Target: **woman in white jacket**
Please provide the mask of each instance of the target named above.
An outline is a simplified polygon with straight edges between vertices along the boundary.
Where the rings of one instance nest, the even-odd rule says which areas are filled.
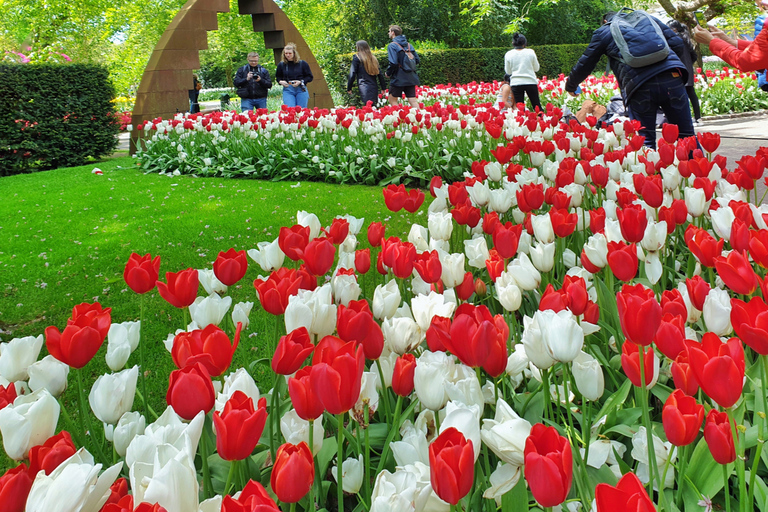
[[[535,52],[531,49],[526,48],[527,41],[524,35],[517,33],[513,34],[513,49],[507,52],[505,56],[505,72],[510,75],[510,82],[515,104],[521,103],[525,103],[525,95],[527,95],[531,103],[531,108],[541,110],[538,87],[538,82],[536,74],[540,66]]]

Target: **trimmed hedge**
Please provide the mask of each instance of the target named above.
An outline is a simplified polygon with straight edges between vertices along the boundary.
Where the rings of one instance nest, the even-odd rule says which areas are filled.
[[[98,157],[112,153],[116,147],[120,124],[111,100],[116,96],[106,68],[94,65],[20,64],[1,64],[0,69],[0,176],[45,169],[83,165],[88,157]]]
[[[494,80],[502,80],[504,76],[504,56],[510,48],[483,48],[428,50],[420,51],[416,48],[421,60],[418,73],[422,85],[429,85],[453,83],[466,83],[474,81],[492,82]],[[568,74],[573,66],[586,48],[588,44],[572,44],[568,45],[545,45],[532,47],[536,52],[540,65],[539,76],[555,77],[561,73]],[[341,91],[345,89],[353,53],[337,55],[333,68],[327,71],[329,84]],[[373,51],[383,70],[388,66],[386,51]],[[607,62],[604,57],[595,69],[600,70],[605,69]]]

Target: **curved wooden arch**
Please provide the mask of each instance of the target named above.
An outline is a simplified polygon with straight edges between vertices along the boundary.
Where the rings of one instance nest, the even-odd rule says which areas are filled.
[[[229,0],[188,0],[172,20],[155,47],[140,82],[132,115],[133,127],[158,117],[169,118],[180,112],[186,112],[189,107],[189,91],[193,82],[193,71],[200,68],[199,51],[207,49],[207,32],[218,28],[217,12],[229,12]],[[333,101],[323,72],[305,41],[288,17],[272,0],[238,0],[239,15],[251,15],[254,31],[263,33],[266,47],[273,50],[275,62],[279,61],[283,48],[287,42],[295,42],[299,55],[310,65],[314,79],[307,87],[310,94],[309,107],[332,108]],[[138,131],[131,133],[131,154],[135,151]]]

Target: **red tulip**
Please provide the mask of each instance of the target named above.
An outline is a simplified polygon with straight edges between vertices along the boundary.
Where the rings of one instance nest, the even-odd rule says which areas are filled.
[[[697,310],[702,311],[705,300],[711,288],[707,282],[699,276],[695,276],[692,278],[687,278],[685,282],[689,297],[692,304]]]
[[[456,291],[457,297],[460,300],[465,301],[469,299],[475,291],[474,284],[474,280],[471,272],[466,272],[464,278],[460,284],[456,286],[454,290]],[[486,264],[487,264],[489,260],[486,260]]]
[[[617,215],[622,235],[627,242],[632,243],[640,242],[643,238],[647,222],[647,213],[644,207],[638,204],[632,204],[622,208],[617,209],[616,214]]]
[[[278,238],[278,244],[280,248],[287,257],[295,262],[304,258],[304,250],[309,242],[310,230],[308,226],[297,225],[290,227],[281,227]]]
[[[662,320],[662,310],[654,295],[653,290],[646,288],[640,283],[634,286],[624,285],[616,297],[616,302],[622,331],[627,338],[634,343],[646,346],[652,342]]]
[[[562,504],[565,500],[571,488],[573,467],[571,446],[568,439],[559,435],[556,429],[539,423],[534,425],[526,441],[524,453],[525,458],[524,475],[530,489],[537,502],[543,507],[552,507]]]
[[[151,504],[146,502],[142,502],[135,508],[133,512],[167,512],[167,510],[163,507],[157,503]]]
[[[293,269],[288,269],[284,267],[271,273],[267,280],[255,279],[254,286],[257,290],[262,307],[268,312],[274,315],[279,315],[284,313],[287,306],[289,297],[298,293],[299,288],[302,287],[302,277],[300,273]]]
[[[724,239],[717,240],[713,237],[705,230],[696,227],[691,223],[686,229],[684,236],[687,245],[689,249],[703,266],[710,268],[715,267],[715,258],[721,255],[724,243]]]
[[[133,500],[133,496],[127,494],[113,501],[108,500],[101,508],[100,512],[134,512]]]
[[[695,396],[699,389],[699,384],[694,372],[689,363],[687,350],[683,350],[677,357],[672,364],[670,368],[674,383],[676,388],[681,390],[686,394],[690,396]]]
[[[371,267],[371,263],[370,248],[355,251],[355,268],[358,273],[362,274],[366,274]]]
[[[302,442],[296,445],[286,443],[279,447],[272,470],[270,482],[272,489],[280,501],[286,503],[295,503],[302,499],[309,491],[314,479],[314,461],[312,453],[306,442]]]
[[[677,139],[679,134],[679,128],[676,124],[663,123],[662,128],[662,136],[665,141],[670,144],[674,143]]]
[[[695,398],[688,396],[680,389],[676,389],[669,396],[666,401],[662,411],[662,420],[665,433],[669,442],[676,446],[685,446],[692,443],[696,438],[704,418],[704,407],[696,402]]]
[[[45,329],[46,341],[46,346],[50,354],[60,361],[74,368],[82,368],[90,361],[102,345],[111,324],[111,308],[102,309],[101,305],[97,302],[92,304],[84,303],[74,307],[72,316],[68,321],[62,334],[56,326],[50,326]]]
[[[472,488],[474,477],[474,449],[472,441],[465,438],[463,434],[454,427],[450,427],[440,434],[429,446],[429,460],[431,485],[438,497],[452,505],[456,505]]]
[[[12,382],[4,387],[0,384],[0,410],[9,405],[16,399],[17,395],[15,384]]]
[[[417,255],[415,246],[409,242],[401,242],[393,244],[390,252],[392,259],[390,267],[394,275],[402,280],[408,278],[413,274],[414,265]]]
[[[469,195],[466,189],[466,183],[462,182],[456,182],[448,185],[448,195],[449,203],[453,206],[458,206],[466,203],[469,199]]]
[[[565,295],[567,302],[567,307],[574,315],[579,316],[584,313],[589,303],[589,296],[587,290],[586,283],[582,277],[565,276],[561,290]]]
[[[62,431],[58,434],[51,437],[42,445],[38,445],[31,448],[29,453],[30,469],[31,474],[35,475],[42,469],[47,476],[64,461],[73,455],[77,450],[68,431]]]
[[[247,270],[247,264],[246,253],[244,250],[238,251],[231,247],[227,252],[219,252],[218,256],[213,265],[213,270],[217,279],[227,286],[235,285],[245,274]]]
[[[451,210],[451,214],[458,225],[466,225],[472,228],[476,227],[480,220],[482,215],[480,210],[468,204],[466,204],[456,207]]]
[[[345,218],[333,218],[331,225],[327,230],[323,230],[334,245],[339,245],[343,243],[349,234],[349,222]]]
[[[542,294],[539,304],[539,311],[551,310],[557,312],[567,309],[567,297],[562,290],[556,290],[552,284],[548,284]]]
[[[463,363],[471,367],[481,367],[494,378],[502,374],[506,368],[507,350],[507,342],[509,335],[509,329],[508,325],[501,315],[493,316],[485,305],[475,306],[469,303],[464,303],[457,308],[450,330],[450,345],[446,347]]]
[[[435,315],[432,319],[429,327],[426,333],[426,339],[429,350],[433,352],[440,351],[446,351],[448,346],[450,346],[450,332],[451,320],[448,318]]]
[[[750,232],[750,239],[748,245],[750,255],[755,262],[764,268],[768,268],[768,230],[764,229]]]
[[[126,478],[123,477],[118,479],[110,486],[109,491],[110,494],[105,503],[102,512],[122,512],[125,508],[128,512],[132,512],[133,508],[133,503],[132,496],[128,496],[128,482]],[[119,504],[119,508],[106,508],[106,506],[112,504]],[[130,502],[124,498],[130,498]]]
[[[374,320],[367,301],[363,299],[358,301],[350,301],[349,306],[339,305],[337,309],[337,330],[339,337],[346,342],[355,341],[362,344],[366,359],[375,360],[379,358],[383,350],[384,343],[382,330],[378,323]]]
[[[708,153],[712,153],[717,150],[721,142],[720,135],[716,133],[706,132],[701,132],[697,134],[699,142],[704,150]]]
[[[544,201],[544,195],[543,184],[536,184],[530,183],[522,186],[516,193],[518,208],[522,211],[527,213],[540,208]]]
[[[438,189],[442,187],[443,183],[442,178],[439,176],[433,176],[431,180],[430,181],[429,190],[430,188],[430,193],[432,197],[436,197],[435,189]]]
[[[549,212],[550,217],[553,229],[555,235],[561,238],[565,238],[574,232],[578,221],[578,217],[576,213],[570,213],[564,209],[557,210],[559,209],[552,208]]]
[[[175,336],[173,343],[171,354],[174,362],[179,369],[192,364],[199,363],[203,365],[211,376],[217,377],[221,375],[229,368],[235,351],[239,343],[242,324],[238,322],[234,339],[232,343],[224,331],[214,324],[209,325],[203,329],[198,329],[188,332],[182,332]]]
[[[514,257],[517,252],[519,243],[523,228],[522,224],[513,225],[510,221],[505,224],[499,224],[494,231],[492,236],[494,248],[502,258],[508,259]]]
[[[613,512],[617,511],[630,512],[655,512],[655,507],[643,485],[635,474],[630,472],[622,476],[615,487],[605,483],[598,484],[595,489],[595,496],[597,512]]]
[[[745,222],[738,218],[733,220],[731,227],[731,232],[729,242],[734,251],[745,254],[749,252],[750,234],[749,226]]]
[[[261,483],[253,480],[249,480],[237,499],[229,495],[225,496],[222,501],[221,512],[281,512],[277,505],[264,488]]]
[[[289,396],[298,416],[307,421],[314,420],[323,414],[324,407],[311,385],[311,366],[305,366],[297,371],[294,377],[290,378],[288,382]]]
[[[435,249],[434,251],[425,251],[420,254],[417,254],[414,263],[414,267],[423,281],[430,284],[438,282],[440,280],[442,272],[442,267],[438,253]]]
[[[213,416],[213,424],[215,428],[217,451],[221,458],[229,461],[242,460],[250,456],[258,443],[267,420],[266,399],[262,397],[258,403],[258,410],[254,410],[253,400],[238,389],[226,403],[222,412],[214,411]]]
[[[706,418],[704,429],[704,438],[711,453],[715,461],[720,464],[725,465],[734,462],[736,458],[735,446],[730,422],[727,413],[711,409]]]
[[[592,233],[600,233],[604,231],[605,224],[606,218],[606,213],[603,207],[599,207],[599,208],[589,211],[590,217],[589,228]]]
[[[635,244],[626,245],[624,242],[607,242],[608,251],[607,258],[608,265],[615,276],[622,281],[627,282],[633,279],[637,273],[639,262],[638,264],[637,249]]]
[[[687,320],[688,314],[686,303],[681,292],[677,289],[663,291],[661,299],[662,315],[671,314],[669,315],[681,317],[684,321]]]
[[[408,196],[404,185],[397,185],[391,184],[382,190],[386,207],[391,211],[396,212],[402,209]]]
[[[372,247],[377,247],[381,245],[381,241],[385,236],[385,232],[386,228],[385,225],[379,222],[374,222],[369,225],[367,232],[367,235],[369,243]]]
[[[757,289],[759,283],[756,274],[749,261],[747,254],[735,250],[730,252],[727,256],[719,256],[714,259],[716,271],[727,287],[737,294],[750,295]]]
[[[0,478],[0,500],[3,512],[24,512],[27,499],[32,486],[34,475],[30,473],[25,464],[22,464],[14,468],[7,470]]]
[[[318,343],[313,356],[313,363],[310,379],[313,390],[327,411],[332,414],[342,414],[352,408],[360,395],[361,381],[365,360],[362,346],[353,341],[348,343],[334,336],[326,336]]]
[[[166,272],[166,278],[167,284],[157,280],[157,286],[160,296],[173,306],[179,308],[187,307],[193,303],[196,298],[199,285],[198,273],[196,269],[189,268],[176,273]]]
[[[316,276],[322,276],[326,274],[333,265],[335,254],[335,248],[332,242],[326,237],[312,239],[307,245],[304,251],[304,262],[310,272]]]
[[[148,292],[154,289],[159,275],[160,259],[159,255],[152,259],[149,253],[141,257],[136,253],[132,253],[125,267],[123,276],[126,283],[134,292],[141,294]]]
[[[411,213],[415,213],[421,206],[424,202],[425,196],[424,192],[418,189],[411,189],[408,193],[405,200],[403,207],[407,211]]]
[[[719,405],[724,408],[733,406],[741,396],[745,371],[745,354],[739,338],[731,338],[726,343],[722,343],[719,337],[713,333],[708,332],[703,335],[701,344],[690,340],[686,341],[689,362],[703,391]]]
[[[415,355],[408,353],[401,356],[396,359],[394,369],[392,381],[392,388],[396,395],[406,397],[410,395],[414,388],[414,378],[416,363]]]
[[[635,387],[641,387],[640,364],[640,347],[627,339],[622,346],[621,365],[624,372]],[[644,353],[643,366],[645,384],[648,386],[652,382],[656,368],[653,348],[649,347]]]
[[[184,419],[191,420],[201,411],[206,413],[213,409],[215,401],[215,393],[209,373],[201,363],[195,363],[178,370],[174,370],[170,375],[168,390],[166,396],[167,403],[172,406],[176,413]]]
[[[501,224],[498,213],[494,211],[484,214],[482,220],[482,229],[485,234],[492,235],[498,225],[499,226]]]
[[[731,323],[736,333],[741,340],[758,353],[762,355],[768,355],[768,305],[760,297],[754,297],[747,303],[737,299],[731,299]]]
[[[673,360],[682,352],[685,351],[685,318],[667,313],[663,316],[654,338],[657,347],[662,354]]]
[[[313,351],[314,347],[306,327],[302,326],[281,337],[278,343],[273,357],[271,363],[272,368],[275,373],[281,375],[290,375],[296,372],[302,365]]]

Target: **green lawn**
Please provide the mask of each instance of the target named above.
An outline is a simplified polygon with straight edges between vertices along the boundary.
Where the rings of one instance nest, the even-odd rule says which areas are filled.
[[[161,280],[166,271],[177,271],[188,267],[209,269],[220,250],[254,248],[259,241],[276,239],[281,226],[294,225],[299,209],[315,213],[326,227],[336,215],[348,214],[366,219],[359,238],[361,248],[368,247],[365,231],[372,220],[386,220],[388,233],[404,237],[412,221],[426,223],[426,204],[418,214],[393,214],[385,208],[380,188],[288,182],[277,183],[260,181],[144,174],[134,168],[132,158],[122,157],[85,166],[1,178],[0,189],[4,200],[0,204],[0,341],[22,336],[42,334],[49,324],[63,328],[74,304],[96,301],[112,309],[113,323],[139,319],[140,299],[126,285],[121,274],[130,253],[161,255]],[[142,340],[148,355],[148,392],[152,406],[160,412],[164,407],[168,376],[175,366],[162,343],[167,334],[182,326],[182,312],[167,304],[155,291],[146,294]],[[250,300],[255,303],[248,328],[235,355],[233,367],[245,366],[257,359],[271,356],[267,348],[284,330],[283,322],[262,311],[252,282],[263,272],[250,258],[247,276],[228,292],[235,302]],[[104,361],[106,342],[95,358],[85,368],[89,386],[99,374],[110,372]],[[380,280],[374,266],[363,281],[366,297],[372,297],[373,286]],[[257,382],[265,392],[271,385],[271,375],[265,371],[256,371]],[[64,402],[74,404],[74,377],[72,373]],[[91,174],[95,166],[105,171],[102,176]],[[138,350],[127,365],[138,364]]]

